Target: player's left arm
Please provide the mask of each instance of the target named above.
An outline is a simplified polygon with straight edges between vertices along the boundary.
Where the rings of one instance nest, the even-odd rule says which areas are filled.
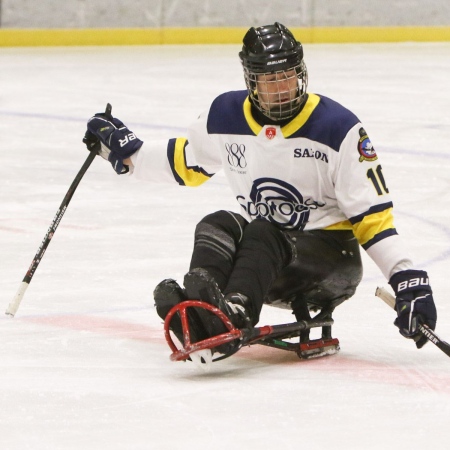
[[[395,292],[397,317],[395,324],[403,336],[414,339],[419,349],[428,341],[419,331],[419,325],[424,324],[434,329],[436,325],[436,310],[427,272],[415,269],[412,262],[394,225],[393,205],[381,162],[367,134],[361,124],[357,124],[348,134],[342,144],[339,154],[340,162],[335,181],[336,193],[340,206],[351,222],[355,236],[360,244],[383,272]]]

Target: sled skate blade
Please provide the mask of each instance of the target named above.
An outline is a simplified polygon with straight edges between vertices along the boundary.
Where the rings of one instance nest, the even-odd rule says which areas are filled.
[[[300,343],[297,353],[300,359],[311,359],[331,355],[338,353],[340,349],[339,342],[338,338],[331,338],[329,339],[321,339],[313,340],[306,342]]]
[[[190,353],[189,357],[195,366],[205,372],[209,372],[213,361],[212,355],[213,356],[211,349],[203,349]]]

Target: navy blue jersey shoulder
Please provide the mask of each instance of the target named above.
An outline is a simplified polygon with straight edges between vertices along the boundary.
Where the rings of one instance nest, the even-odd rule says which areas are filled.
[[[289,138],[300,137],[305,137],[312,140],[326,145],[339,152],[340,146],[350,129],[358,123],[359,119],[349,110],[335,101],[319,94],[320,101],[305,124]]]
[[[240,91],[234,91],[223,93],[214,100],[209,111],[207,123],[207,130],[209,134],[225,134],[248,135],[254,134],[250,128],[245,118],[243,108],[244,102],[248,94],[247,90],[242,90]]]

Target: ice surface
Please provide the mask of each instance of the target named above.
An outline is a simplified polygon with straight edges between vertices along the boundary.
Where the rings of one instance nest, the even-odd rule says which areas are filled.
[[[181,279],[189,263],[194,226],[202,216],[219,208],[239,210],[221,174],[197,189],[139,183],[115,175],[109,164],[98,157],[83,179],[33,279],[14,320],[0,314],[0,449],[109,449],[296,449],[447,449],[450,438],[450,359],[430,343],[420,352],[393,327],[394,312],[373,295],[377,285],[387,285],[376,266],[364,255],[365,276],[355,296],[335,311],[334,335],[340,339],[342,350],[337,356],[302,362],[293,354],[254,345],[213,366],[206,374],[189,363],[172,363],[151,296],[156,283],[167,277]],[[184,129],[220,92],[244,88],[236,46],[153,47],[0,49],[0,304],[5,309],[16,292],[64,196],[87,155],[81,142],[87,119],[111,102],[114,113],[146,142],[183,135]],[[450,340],[450,310],[448,292],[450,257],[450,43],[406,44],[305,45],[310,78],[309,90],[331,97],[353,110],[364,124],[382,162],[387,184],[394,198],[397,228],[406,240],[418,267],[429,271],[439,314],[437,334]],[[292,321],[288,311],[265,307],[260,325]]]

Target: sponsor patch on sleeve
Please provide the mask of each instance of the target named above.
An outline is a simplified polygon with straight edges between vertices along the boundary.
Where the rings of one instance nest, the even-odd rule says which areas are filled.
[[[361,127],[359,131],[360,138],[358,142],[358,151],[360,155],[359,160],[360,162],[367,161],[374,161],[378,159],[376,152],[365,130]]]

